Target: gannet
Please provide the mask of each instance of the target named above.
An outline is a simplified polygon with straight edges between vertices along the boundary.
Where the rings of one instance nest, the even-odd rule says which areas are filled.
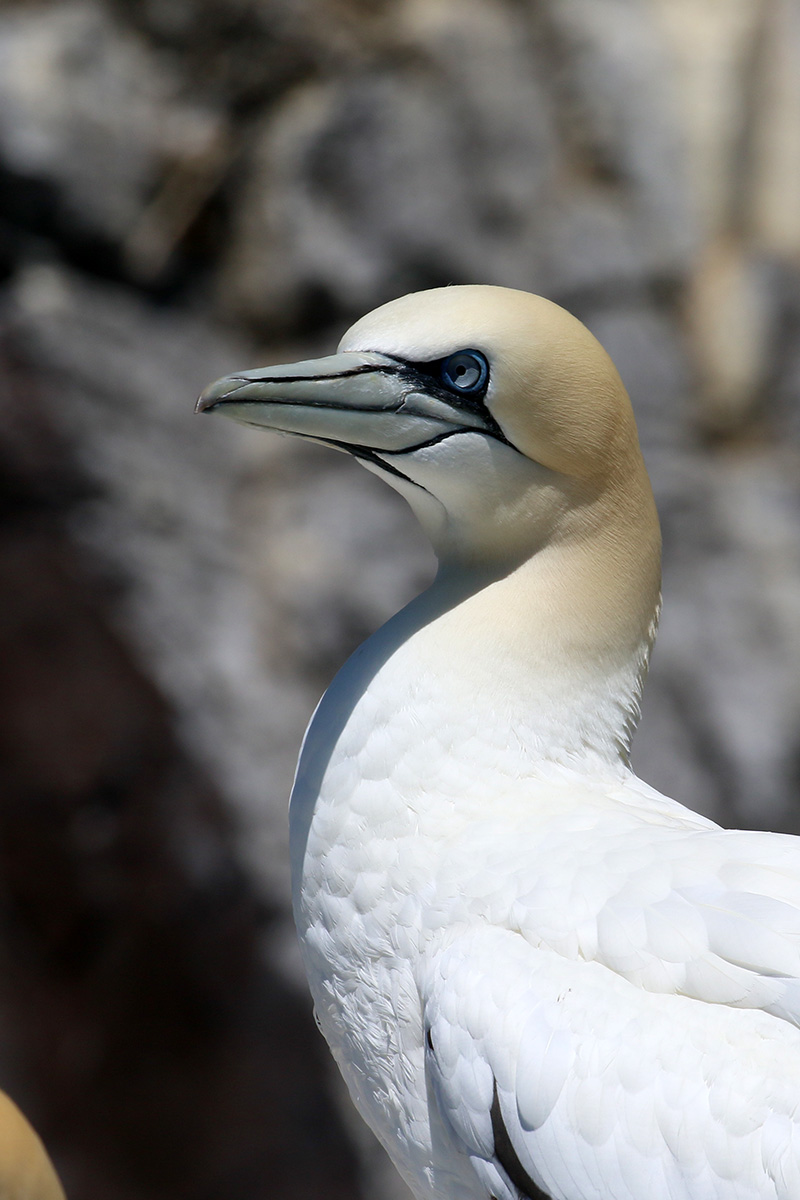
[[[291,798],[290,835],[294,914],[318,1020],[356,1105],[419,1200],[797,1200],[800,1195],[800,841],[787,835],[725,830],[640,781],[630,768],[629,749],[659,610],[661,534],[628,397],[608,355],[579,321],[544,298],[495,287],[453,286],[397,298],[356,322],[332,357],[238,373],[209,387],[198,408],[346,450],[405,497],[431,539],[440,565],[434,583],[356,651],[324,694],[305,736]]]
[[[7,1094],[0,1090],[0,1196],[5,1200],[65,1200],[64,1192],[50,1160],[40,1139],[20,1110]]]

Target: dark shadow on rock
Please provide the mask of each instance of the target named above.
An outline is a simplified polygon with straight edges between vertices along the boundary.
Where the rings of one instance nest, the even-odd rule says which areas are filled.
[[[3,1083],[27,1108],[54,1154],[72,1200],[180,1200],[263,1200],[268,1196],[349,1200],[357,1195],[354,1161],[325,1088],[326,1059],[307,1004],[263,959],[264,933],[273,917],[236,861],[230,819],[210,782],[188,757],[174,734],[170,709],[107,617],[106,599],[64,530],[63,515],[83,487],[43,417],[25,362],[7,349],[0,357],[0,459],[6,468],[0,519],[0,743],[0,938]]]

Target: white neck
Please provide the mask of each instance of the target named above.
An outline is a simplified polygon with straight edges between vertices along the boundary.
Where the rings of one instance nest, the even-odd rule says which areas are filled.
[[[292,797],[292,855],[294,880],[298,880],[309,822],[327,770],[344,771],[359,753],[364,737],[381,728],[386,734],[386,758],[371,766],[388,774],[395,770],[393,724],[408,726],[409,711],[419,715],[418,739],[435,736],[437,758],[448,755],[494,775],[501,771],[519,780],[553,763],[587,773],[617,776],[627,773],[629,749],[656,619],[657,583],[648,604],[631,607],[628,594],[641,584],[628,573],[592,572],[595,558],[582,544],[562,543],[548,546],[503,577],[443,567],[432,586],[382,627],[348,660],[321,701],[304,743]],[[425,790],[428,780],[424,760],[416,783],[404,775],[404,788]]]

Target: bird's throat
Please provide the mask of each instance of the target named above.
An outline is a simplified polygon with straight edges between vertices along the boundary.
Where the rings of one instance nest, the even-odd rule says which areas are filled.
[[[601,569],[584,547],[563,545],[543,552],[499,579],[443,570],[431,587],[377,631],[345,664],[320,702],[305,739],[292,796],[292,856],[294,878],[299,881],[308,833],[319,796],[329,795],[346,804],[350,788],[377,786],[398,797],[398,802],[422,810],[429,794],[446,795],[450,776],[495,790],[504,777],[511,783],[557,766],[588,775],[624,775],[657,614],[658,574],[644,591],[632,570]]]

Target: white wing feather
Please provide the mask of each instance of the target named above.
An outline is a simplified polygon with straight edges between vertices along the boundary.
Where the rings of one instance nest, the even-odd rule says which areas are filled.
[[[723,830],[697,817],[694,824],[659,818],[658,823],[620,808],[598,812],[577,805],[567,817],[554,819],[547,829],[528,830],[525,815],[474,823],[449,845],[436,890],[451,922],[461,909],[467,922],[479,916],[500,927],[519,932],[533,946],[551,949],[567,959],[599,963],[650,993],[679,994],[716,1004],[761,1009],[800,1026],[800,838],[767,833]]]
[[[676,807],[643,817],[622,807],[600,813],[579,805],[530,837],[524,814],[482,828],[479,821],[450,843],[434,906],[449,914],[440,936],[433,935],[423,958],[419,986],[430,1040],[428,1059],[433,1090],[446,1123],[491,1197],[510,1200],[537,1187],[559,1200],[646,1200],[653,1195],[687,1200],[799,1200],[800,1184],[800,843],[797,838],[721,829]],[[576,822],[586,836],[574,838]]]
[[[705,830],[660,838],[650,862],[622,880],[598,911],[595,929],[583,937],[582,952],[645,989],[665,993],[674,992],[712,1003],[760,1009],[800,1025],[800,846],[794,838],[763,834]]]
[[[553,951],[532,947],[520,934],[482,924],[426,954],[419,982],[425,1022],[430,1034],[428,1061],[434,1094],[447,1124],[490,1194],[501,1200],[514,1200],[526,1179],[558,1200],[645,1200],[654,1194],[681,1200],[795,1200],[800,1196],[800,1033],[794,1025],[758,1011],[743,1012],[677,995],[654,995],[634,986],[603,964],[570,961]]]

